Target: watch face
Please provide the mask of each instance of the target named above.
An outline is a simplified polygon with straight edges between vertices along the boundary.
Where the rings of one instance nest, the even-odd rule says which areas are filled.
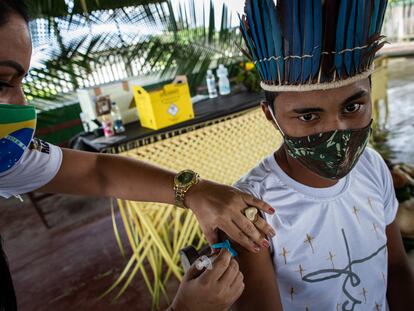
[[[194,177],[194,173],[189,171],[185,171],[177,177],[178,182],[182,185],[185,185],[190,184]]]

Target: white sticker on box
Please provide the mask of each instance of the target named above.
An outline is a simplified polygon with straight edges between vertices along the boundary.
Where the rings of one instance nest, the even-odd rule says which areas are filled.
[[[169,108],[168,111],[169,114],[175,117],[178,113],[179,112],[179,108],[173,103],[172,103]]]

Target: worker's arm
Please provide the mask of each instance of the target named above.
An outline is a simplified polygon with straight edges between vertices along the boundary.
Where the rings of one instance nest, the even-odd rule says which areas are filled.
[[[395,221],[387,227],[386,232],[387,236],[388,262],[388,278],[387,297],[390,308],[390,310],[395,311],[411,310],[414,305],[414,276],[413,271],[409,264],[407,256],[404,249],[400,231],[398,226]]]
[[[175,173],[134,159],[119,156],[90,153],[63,149],[63,158],[60,170],[51,182],[39,190],[40,192],[74,194],[88,196],[111,197],[129,200],[175,204],[173,185]],[[186,204],[195,214],[210,244],[216,243],[216,229],[220,229],[225,232],[244,247],[252,251],[257,251],[259,245],[262,246],[264,241],[258,229],[248,221],[241,212],[248,206],[254,206],[267,213],[274,213],[273,208],[261,201],[232,187],[218,184],[203,179],[199,184],[192,187],[186,195]],[[268,224],[260,228],[263,234],[273,236],[274,230]]]

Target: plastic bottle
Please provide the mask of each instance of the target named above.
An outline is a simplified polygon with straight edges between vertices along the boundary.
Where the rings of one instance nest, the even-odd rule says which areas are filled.
[[[112,102],[111,116],[112,116],[113,123],[113,127],[116,134],[119,134],[125,132],[125,128],[123,124],[122,117],[119,108],[116,104],[115,102]]]
[[[212,70],[208,70],[206,79],[207,81],[207,85],[210,99],[211,98],[217,98],[218,96],[216,85],[215,77],[214,76]]]
[[[219,91],[220,95],[226,95],[230,94],[231,91],[230,86],[230,82],[228,78],[228,71],[226,67],[222,64],[220,64],[218,69],[217,71],[217,75],[219,79],[218,86],[219,84]]]
[[[114,136],[113,125],[113,124],[112,120],[111,115],[107,114],[102,116],[102,125],[105,137],[110,137]]]
[[[80,115],[80,117],[84,131],[85,133],[86,131],[86,133],[91,131],[89,124],[89,120],[87,116],[84,112],[81,112]]]

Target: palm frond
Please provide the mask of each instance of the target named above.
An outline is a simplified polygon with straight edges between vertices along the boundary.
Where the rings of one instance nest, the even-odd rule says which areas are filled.
[[[208,68],[217,66],[218,62],[229,63],[239,61],[241,57],[238,47],[234,43],[241,43],[241,37],[238,28],[232,27],[230,13],[225,5],[219,9],[214,7],[212,0],[203,10],[204,15],[200,18],[195,0],[189,1],[188,6],[181,3],[177,8],[171,1],[125,1],[120,1],[117,9],[106,0],[87,1],[88,18],[81,14],[74,14],[58,17],[59,14],[50,15],[48,20],[41,20],[30,25],[35,42],[37,37],[47,43],[40,68],[45,75],[39,75],[40,72],[36,66],[29,79],[25,89],[30,98],[55,98],[59,91],[72,92],[77,88],[88,87],[137,75],[157,74],[163,78],[172,77],[176,74],[184,74],[188,76],[193,91],[204,82],[204,77]],[[32,12],[37,6],[37,12],[43,12],[44,17],[49,10],[64,11],[75,11],[82,7],[82,1],[76,1],[72,9],[65,6],[66,2],[54,2],[40,0],[32,2]],[[96,33],[95,28],[112,23],[114,29]],[[127,5],[132,3],[136,4],[146,2],[145,6],[119,8],[120,3]],[[47,76],[48,69],[55,76],[65,76],[60,82]],[[221,12],[220,28],[216,27],[216,11]],[[119,68],[115,71],[125,71],[122,77],[111,71],[114,66]],[[110,68],[103,79],[100,68]],[[113,11],[98,11],[98,2],[101,9],[115,8]],[[147,28],[157,32],[152,34],[145,31]],[[44,85],[37,91],[36,84]],[[68,37],[72,33],[77,33],[75,37]],[[46,35],[44,28],[51,30]],[[49,44],[55,40],[54,46]],[[59,3],[62,7],[56,9]],[[136,26],[131,28],[131,23]],[[130,28],[131,32],[125,31]]]

